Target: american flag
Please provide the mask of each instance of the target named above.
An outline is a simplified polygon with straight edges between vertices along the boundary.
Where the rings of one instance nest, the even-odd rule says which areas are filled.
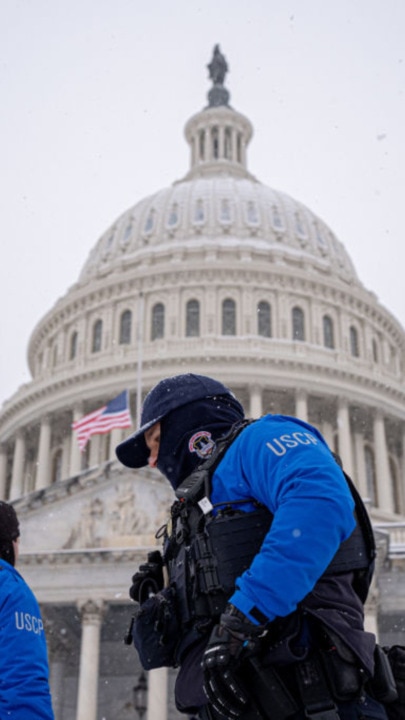
[[[128,428],[132,426],[132,422],[129,409],[129,396],[127,389],[106,405],[98,409],[71,424],[72,428],[76,435],[81,452],[85,449],[88,441],[93,434],[104,434],[109,432],[115,428]]]

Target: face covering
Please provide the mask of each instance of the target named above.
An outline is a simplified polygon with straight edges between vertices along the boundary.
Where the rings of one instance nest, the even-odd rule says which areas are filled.
[[[228,433],[234,424],[244,419],[244,411],[239,402],[232,395],[221,395],[194,401],[172,411],[162,419],[161,424],[160,444],[157,463],[157,467],[168,480],[175,490],[184,479],[190,475],[196,467],[209,457],[215,448],[216,441]]]

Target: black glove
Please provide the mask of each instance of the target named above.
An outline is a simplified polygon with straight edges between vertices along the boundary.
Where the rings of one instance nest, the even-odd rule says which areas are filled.
[[[148,554],[147,563],[141,565],[136,573],[132,576],[132,584],[129,590],[129,594],[132,599],[141,604],[151,596],[164,588],[163,567],[163,560],[160,551],[154,551]]]
[[[229,604],[220,618],[220,623],[214,627],[204,653],[202,664],[204,676],[204,689],[215,717],[224,718],[239,718],[248,705],[249,697],[237,676],[236,671],[243,659],[257,653],[261,644],[261,639],[266,632],[264,625],[255,625],[241,612]]]

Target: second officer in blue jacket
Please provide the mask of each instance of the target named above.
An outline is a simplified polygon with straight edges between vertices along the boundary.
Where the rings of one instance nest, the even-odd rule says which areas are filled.
[[[5,502],[0,502],[0,716],[1,720],[54,720],[48,678],[48,662],[46,641],[43,623],[38,603],[32,591],[15,567],[18,558],[19,538],[19,523],[13,506]]]

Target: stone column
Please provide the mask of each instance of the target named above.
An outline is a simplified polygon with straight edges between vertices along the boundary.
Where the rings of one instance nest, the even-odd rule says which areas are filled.
[[[52,641],[49,640],[49,633],[48,635],[48,650],[51,649],[49,661],[49,680],[52,698],[52,704],[55,720],[62,720],[65,695],[64,691],[65,687],[66,668],[68,661],[68,648],[59,644],[52,650]]]
[[[351,440],[349,406],[347,400],[342,398],[338,400],[337,420],[339,447],[339,453],[345,470],[349,476],[353,476],[353,464]]]
[[[148,674],[148,699],[147,720],[167,720],[167,697],[168,675],[168,671],[166,667],[162,667],[151,671]]]
[[[377,410],[374,420],[374,441],[375,461],[377,488],[378,496],[377,500],[379,508],[389,512],[393,512],[393,491],[390,474],[387,447],[383,414]]]
[[[97,720],[98,682],[99,659],[100,639],[100,634],[103,611],[103,602],[96,603],[91,600],[79,604],[79,609],[81,613],[82,627],[79,674],[79,681],[77,707],[76,720]]]
[[[224,130],[225,130],[223,126],[219,126],[218,129],[218,142],[219,146],[218,151],[218,155],[219,159],[223,160],[225,155],[224,150],[224,139],[225,141],[224,134]]]
[[[232,162],[236,163],[237,161],[237,132],[235,128],[232,128],[231,133],[231,158]]]
[[[204,145],[204,161],[209,161],[212,159],[211,148],[211,141],[210,128],[206,128],[205,130]]]
[[[191,166],[194,166],[195,162],[195,157],[196,159],[195,153],[196,141],[196,137],[195,134],[192,138],[191,136],[190,148],[190,152]]]
[[[72,476],[78,474],[81,470],[81,452],[77,441],[76,434],[72,429],[70,449],[70,464],[68,476]],[[74,408],[73,413],[72,423],[75,422],[81,418],[83,414],[83,409],[81,405],[79,405]]]
[[[356,486],[360,494],[364,498],[366,498],[368,493],[367,484],[365,460],[364,449],[364,435],[360,432],[356,432],[354,436],[355,457],[357,474],[356,472]]]
[[[114,428],[111,432],[110,438],[109,455],[109,460],[113,461],[117,459],[116,457],[115,450],[116,446],[120,443],[123,436],[123,432],[121,428]],[[131,434],[131,428],[127,428],[127,435]]]
[[[25,439],[21,431],[19,431],[16,437],[14,450],[12,476],[10,494],[10,501],[21,496],[23,492],[23,479],[25,456]]]
[[[63,713],[66,670],[67,665],[72,652],[72,646],[70,640],[65,635],[61,633],[61,627],[58,622],[51,618],[47,611],[48,605],[41,606],[43,620],[47,637],[47,642],[49,665],[49,681],[52,698],[52,704],[55,720],[62,720]]]
[[[51,433],[51,422],[49,416],[44,416],[41,421],[39,443],[37,467],[35,486],[36,490],[42,489],[46,487],[50,484],[50,455]]]
[[[261,417],[263,415],[262,392],[260,386],[256,385],[249,387],[250,416],[251,417],[256,419]]]
[[[69,477],[70,467],[70,452],[71,434],[69,434],[63,439],[62,448],[62,462],[61,475],[61,479],[65,479]]]
[[[6,499],[5,494],[6,494],[7,476],[7,451],[5,445],[0,445],[0,499]]]
[[[243,135],[241,137],[241,164],[244,166],[242,167],[246,167],[246,148],[245,139]]]
[[[91,437],[90,441],[89,466],[91,467],[99,465],[100,457],[101,439],[101,435],[96,434]]]
[[[296,417],[306,422],[308,421],[308,403],[307,392],[304,390],[297,390],[295,398],[295,413]]]
[[[332,423],[327,421],[323,421],[320,429],[323,436],[329,447],[333,451],[334,449],[334,429]]]
[[[62,720],[63,700],[64,675],[65,671],[65,665],[62,659],[51,662],[50,665],[50,682],[52,698],[52,704],[55,720]]]

